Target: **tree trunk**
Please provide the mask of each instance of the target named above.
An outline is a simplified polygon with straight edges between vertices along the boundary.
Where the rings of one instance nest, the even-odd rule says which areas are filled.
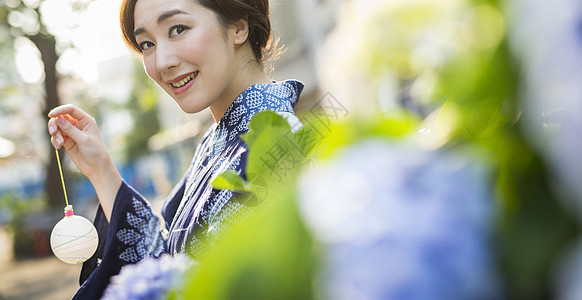
[[[55,49],[56,44],[55,37],[50,35],[44,35],[40,33],[36,35],[28,37],[36,46],[41,54],[41,58],[44,65],[45,78],[44,82],[45,90],[45,101],[46,105],[43,114],[46,117],[51,109],[61,104],[58,93],[58,86],[59,80],[56,68],[56,64],[59,57]],[[58,168],[53,148],[49,142],[50,152],[51,153],[48,165],[46,167],[45,190],[51,207],[56,208],[64,206],[63,195]],[[51,140],[47,130],[47,141]],[[64,149],[58,152],[63,153]]]

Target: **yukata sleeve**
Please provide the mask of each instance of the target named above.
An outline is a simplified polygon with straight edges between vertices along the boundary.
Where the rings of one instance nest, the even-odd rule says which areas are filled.
[[[123,181],[115,200],[110,222],[108,222],[100,205],[94,223],[99,235],[99,244],[95,255],[84,263],[81,273],[80,280],[81,287],[73,299],[100,299],[112,276],[117,275],[124,265],[136,263],[147,257],[158,257],[165,252],[165,244],[160,227],[160,221],[158,217],[153,211],[147,201],[136,191]]]

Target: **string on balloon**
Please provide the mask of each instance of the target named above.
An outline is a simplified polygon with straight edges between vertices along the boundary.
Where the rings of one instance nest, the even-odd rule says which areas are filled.
[[[61,163],[59,155],[58,149],[55,148],[55,150],[58,166],[60,176],[63,190],[66,204],[66,206],[69,206],[68,198],[63,175]]]
[[[55,149],[56,157],[60,176],[66,204],[64,211],[65,217],[58,222],[54,227],[51,233],[50,240],[51,249],[57,258],[66,263],[74,264],[83,263],[93,256],[98,246],[99,239],[97,231],[91,222],[85,218],[81,216],[74,215],[73,206],[69,205],[59,153],[58,149]],[[64,115],[65,119],[74,125],[78,121],[68,115]]]

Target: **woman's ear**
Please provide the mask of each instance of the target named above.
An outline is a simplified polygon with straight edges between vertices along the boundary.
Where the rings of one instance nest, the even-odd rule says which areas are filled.
[[[239,46],[244,44],[248,38],[249,34],[249,30],[248,21],[244,19],[239,20],[233,24],[231,28],[233,36],[233,41],[236,46]]]

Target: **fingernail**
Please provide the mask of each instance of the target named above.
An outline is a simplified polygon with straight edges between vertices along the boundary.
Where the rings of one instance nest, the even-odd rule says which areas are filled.
[[[57,123],[60,125],[64,125],[65,123],[65,122],[64,118],[60,118],[60,117],[57,119]]]
[[[61,146],[63,142],[62,138],[58,137],[57,137],[55,141],[56,141],[57,146],[59,147]]]
[[[49,132],[52,136],[53,135],[56,129],[55,130],[54,126],[49,126]]]

